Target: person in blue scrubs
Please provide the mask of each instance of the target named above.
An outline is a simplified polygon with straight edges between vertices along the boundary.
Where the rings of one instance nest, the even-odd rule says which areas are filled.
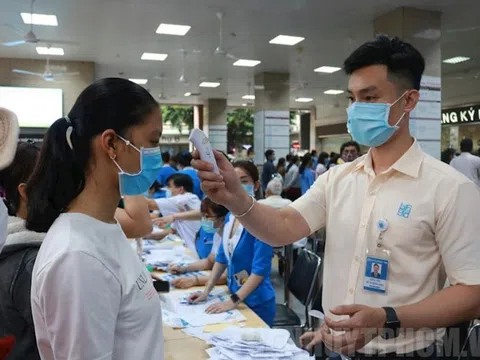
[[[165,187],[169,184],[167,184],[167,179],[176,172],[176,168],[175,170],[170,164],[171,157],[169,152],[164,152],[160,155],[162,156],[163,164],[162,168],[160,169],[159,174],[157,178],[157,182],[159,183],[160,187]]]
[[[183,274],[189,272],[208,270],[212,270],[218,250],[222,241],[223,230],[225,222],[225,218],[228,213],[227,209],[221,205],[212,202],[209,198],[205,198],[202,202],[201,207],[201,212],[186,212],[186,220],[201,220],[201,228],[196,239],[196,247],[200,260],[185,266],[175,264],[169,265],[169,272],[173,274]],[[172,283],[175,287],[184,289],[196,286],[203,286],[207,284],[209,276],[197,276],[195,277],[183,277],[173,280]],[[216,284],[221,285],[226,284],[226,276],[224,273]]]
[[[195,303],[205,301],[221,275],[227,268],[227,284],[232,295],[230,300],[212,305],[206,309],[207,313],[220,313],[234,309],[242,302],[246,303],[267,325],[272,326],[275,315],[275,292],[270,279],[273,250],[271,246],[264,243],[248,232],[233,215],[229,214],[226,219],[221,243],[211,275],[206,287],[202,293],[191,294],[189,301]],[[233,164],[244,188],[253,196],[260,186],[258,171],[255,165],[247,161],[241,161]]]
[[[301,193],[302,195],[305,194],[315,181],[315,173],[312,169],[312,158],[311,154],[306,153],[303,158],[299,170],[300,175]]]
[[[179,170],[179,173],[187,174],[191,177],[194,185],[194,189],[193,193],[197,195],[201,201],[204,197],[203,191],[201,189],[200,184],[200,180],[196,171],[192,166],[191,168],[192,155],[188,152],[182,152],[177,154],[176,158],[177,162],[177,166]]]

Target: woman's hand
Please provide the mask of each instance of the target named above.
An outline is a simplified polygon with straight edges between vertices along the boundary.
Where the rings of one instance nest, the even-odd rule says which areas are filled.
[[[164,228],[169,225],[172,224],[175,220],[173,215],[168,215],[168,216],[157,218],[153,220],[153,223],[160,228]]]
[[[168,270],[171,274],[184,274],[186,272],[186,268],[182,266],[174,264],[170,264]]]
[[[228,301],[221,302],[211,305],[206,309],[206,313],[211,314],[217,314],[229,311],[234,309],[238,306],[232,300],[228,300]]]
[[[190,304],[197,304],[203,302],[205,302],[208,298],[208,293],[202,292],[197,292],[192,294],[188,297],[187,302]]]
[[[251,200],[241,185],[240,180],[229,160],[221,153],[214,150],[215,158],[221,175],[213,173],[213,166],[208,162],[200,160],[198,151],[193,152],[193,157],[192,166],[198,170],[198,175],[201,180],[201,187],[206,196],[216,203],[223,205],[236,214],[240,214],[246,211],[251,205]]]
[[[173,286],[177,287],[175,288],[187,289],[193,287],[197,285],[197,280],[194,276],[194,278],[179,278],[175,279],[171,282]]]

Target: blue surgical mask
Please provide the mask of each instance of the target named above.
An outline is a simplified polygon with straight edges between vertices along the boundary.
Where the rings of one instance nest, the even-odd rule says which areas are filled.
[[[254,189],[254,185],[252,184],[242,184],[242,186],[247,193],[251,196],[254,196],[255,191]]]
[[[165,192],[166,198],[171,198],[172,196],[172,191],[169,189],[168,188]]]
[[[347,124],[348,130],[355,141],[363,145],[371,147],[377,147],[382,145],[388,141],[398,129],[398,125],[405,115],[405,111],[394,126],[389,125],[389,121],[390,108],[403,98],[407,92],[406,92],[392,104],[384,103],[369,103],[355,102],[347,108],[348,121]]]
[[[135,174],[126,173],[118,164],[115,159],[112,159],[120,171],[119,174],[119,186],[120,194],[130,196],[140,195],[147,191],[155,181],[163,164],[160,149],[159,147],[147,148],[141,148],[139,149],[129,141],[119,136],[120,139],[140,153],[140,171]]]
[[[210,234],[218,232],[217,231],[217,230],[214,226],[214,221],[206,219],[205,217],[202,217],[201,222],[201,226],[204,231]]]

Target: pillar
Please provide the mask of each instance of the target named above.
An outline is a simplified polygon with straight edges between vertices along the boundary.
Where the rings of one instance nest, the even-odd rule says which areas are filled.
[[[255,76],[255,104],[254,127],[254,137],[255,163],[258,165],[264,164],[265,160],[264,154],[267,149],[271,149],[275,151],[277,158],[286,156],[290,150],[290,146],[289,133],[290,135],[289,106],[290,97],[289,90],[289,74],[283,73],[273,73],[265,72]]]
[[[374,23],[374,34],[386,34],[390,36],[396,36],[411,44],[421,52],[425,59],[426,66],[421,85],[420,100],[415,110],[410,115],[410,131],[425,152],[439,159],[441,150],[441,49],[441,12],[429,11],[406,7],[401,7],[376,19]]]
[[[317,142],[318,140],[316,132],[316,106],[312,106],[310,109],[310,129],[309,133],[310,139],[310,150],[316,149],[318,152],[317,146]]]
[[[213,148],[226,152],[227,150],[227,99],[208,99],[203,107],[203,129],[208,136]]]
[[[305,150],[310,153],[313,145],[314,148],[314,143],[312,146],[310,139],[310,134],[311,114],[309,113],[304,113],[300,114],[300,134],[299,138],[300,142],[300,149]]]

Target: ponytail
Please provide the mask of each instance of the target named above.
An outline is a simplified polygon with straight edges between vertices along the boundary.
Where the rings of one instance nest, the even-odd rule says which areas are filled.
[[[29,230],[40,232],[46,232],[61,213],[67,211],[70,204],[84,189],[92,156],[92,142],[94,138],[110,128],[123,137],[128,129],[144,122],[148,115],[158,108],[158,104],[146,89],[128,80],[119,78],[106,78],[97,81],[90,85],[81,93],[67,117],[59,119],[52,124],[45,136],[38,164],[27,184],[28,210],[26,225]]]
[[[90,158],[90,146],[83,146],[81,159],[75,156],[74,152],[70,147],[67,138],[67,131],[71,126],[66,118],[61,118],[54,122],[45,135],[38,164],[27,185],[28,213],[26,226],[29,230],[39,232],[47,232],[50,227],[58,216],[65,211],[69,203],[77,197],[84,188],[86,164],[83,160]],[[73,130],[70,136],[73,142]]]

